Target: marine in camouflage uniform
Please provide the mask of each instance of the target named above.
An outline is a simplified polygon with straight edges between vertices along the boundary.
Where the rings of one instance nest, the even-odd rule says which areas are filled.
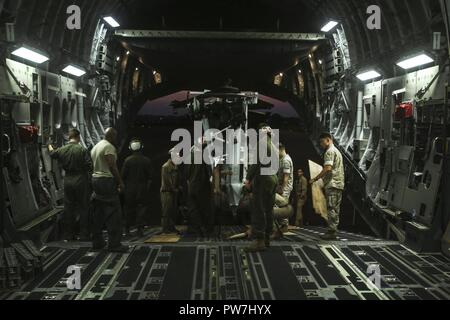
[[[325,195],[327,204],[328,216],[328,232],[322,238],[325,240],[335,240],[338,229],[340,212],[340,208],[342,200],[342,195],[345,185],[345,175],[342,154],[334,145],[330,134],[323,134],[321,137],[321,145],[326,151],[324,157],[324,169],[320,175],[311,181],[314,182],[323,178]]]
[[[57,160],[65,172],[64,183],[64,202],[63,225],[63,236],[65,240],[73,240],[75,236],[75,230],[77,219],[79,219],[80,227],[80,238],[83,240],[89,240],[90,236],[89,225],[89,202],[91,191],[90,178],[93,168],[92,161],[88,151],[84,147],[80,145],[80,132],[74,129],[69,132],[70,143],[60,149],[54,150],[52,146],[49,146],[50,155],[53,159]]]
[[[291,194],[293,190],[294,184],[294,167],[292,159],[286,152],[286,147],[280,143],[279,150],[280,160],[280,164],[278,172],[278,184],[276,198],[276,205],[280,208],[286,207],[290,204],[290,200]],[[275,235],[275,238],[279,238],[283,236],[283,232],[284,233],[288,232],[289,226],[289,219],[277,217],[277,214],[276,217],[277,221],[280,227],[281,234]],[[276,233],[280,232],[277,229]]]

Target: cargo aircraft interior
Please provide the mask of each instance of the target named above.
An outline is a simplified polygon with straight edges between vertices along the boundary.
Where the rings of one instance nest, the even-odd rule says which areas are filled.
[[[441,0],[55,0],[0,0],[0,300],[450,300],[450,47],[450,0]],[[267,149],[278,164],[276,172],[265,176],[261,152],[253,163],[243,153],[261,148],[262,141],[267,141]],[[209,162],[183,163],[190,156],[220,146],[225,154],[210,153]],[[192,149],[176,148],[187,134]],[[242,132],[246,139],[228,138],[229,132]],[[251,132],[256,132],[257,144],[248,143]]]

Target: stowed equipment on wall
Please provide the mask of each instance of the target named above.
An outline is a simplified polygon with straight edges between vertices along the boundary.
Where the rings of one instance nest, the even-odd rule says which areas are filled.
[[[446,227],[441,207],[444,157],[449,142],[448,129],[448,105],[445,98],[447,74],[447,69],[436,66],[394,78],[369,83],[356,93],[347,88],[347,84],[334,93],[332,101],[322,120],[322,127],[328,128],[335,138],[347,161],[347,173],[350,184],[348,195],[357,209],[375,233],[383,237],[397,239],[417,250],[438,250]],[[350,95],[357,96],[356,108],[349,108]],[[365,188],[365,195],[360,192],[360,188]]]

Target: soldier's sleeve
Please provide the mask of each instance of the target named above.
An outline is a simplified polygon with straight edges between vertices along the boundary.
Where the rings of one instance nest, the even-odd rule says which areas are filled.
[[[282,169],[284,174],[291,174],[292,170],[292,169],[291,165],[289,161],[283,161],[282,164]]]
[[[324,166],[329,166],[333,167],[334,165],[334,152],[333,152],[330,150],[329,150],[325,153],[324,160]]]
[[[117,150],[113,145],[109,144],[107,144],[106,146],[105,144],[104,151],[104,156],[112,155],[116,157],[117,157]]]

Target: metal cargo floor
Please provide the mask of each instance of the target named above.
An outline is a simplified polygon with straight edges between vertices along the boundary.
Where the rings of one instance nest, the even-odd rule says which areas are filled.
[[[213,300],[294,299],[309,299],[314,300],[333,299],[400,299],[411,300],[450,299],[450,261],[440,254],[417,254],[394,242],[387,242],[367,237],[345,233],[340,233],[338,242],[322,242],[317,239],[325,230],[320,228],[305,228],[295,231],[283,241],[275,243],[266,253],[246,254],[241,249],[248,243],[244,241],[227,242],[220,239],[184,239],[174,244],[145,244],[143,239],[134,239],[128,243],[133,247],[128,255],[103,252],[91,252],[88,243],[53,243],[44,248],[45,262],[44,272],[16,290],[0,295],[1,299],[64,300],[80,299],[85,300],[114,299],[209,299]],[[69,291],[66,286],[67,266],[76,265],[82,268],[82,291]],[[370,282],[368,270],[371,265],[379,265],[381,272],[381,290]],[[222,233],[239,232],[240,228],[223,228]],[[147,231],[147,238],[157,231],[152,229]]]

